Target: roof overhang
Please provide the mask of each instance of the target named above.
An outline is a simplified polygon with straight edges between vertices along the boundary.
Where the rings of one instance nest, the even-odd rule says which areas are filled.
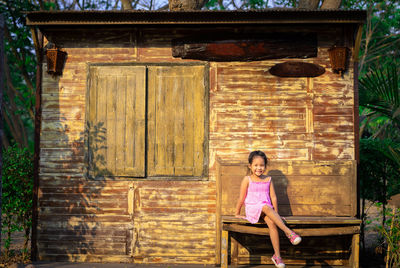
[[[163,25],[180,24],[184,25],[231,24],[315,24],[319,23],[330,24],[363,24],[366,18],[366,11],[362,10],[323,10],[291,9],[280,9],[272,9],[241,11],[238,10],[232,11],[140,11],[136,10],[132,11],[37,11],[27,12],[27,16],[26,21],[28,26],[44,26],[93,25]]]

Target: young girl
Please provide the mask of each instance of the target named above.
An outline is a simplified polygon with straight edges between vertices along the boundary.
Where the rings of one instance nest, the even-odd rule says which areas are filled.
[[[243,178],[240,189],[240,195],[237,203],[235,216],[239,218],[245,218],[251,223],[257,223],[261,216],[267,224],[270,232],[270,236],[274,252],[272,259],[276,267],[283,268],[286,267],[280,256],[278,227],[283,231],[290,240],[293,245],[298,245],[301,241],[301,237],[295,233],[284,224],[278,213],[277,199],[271,177],[263,175],[266,169],[267,163],[268,161],[266,155],[261,151],[252,151],[248,158],[251,175]],[[244,202],[246,215],[245,217],[240,215],[241,208]]]

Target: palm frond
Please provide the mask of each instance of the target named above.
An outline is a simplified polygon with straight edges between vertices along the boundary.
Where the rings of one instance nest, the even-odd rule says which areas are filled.
[[[400,133],[400,104],[399,73],[397,65],[393,63],[383,70],[379,68],[369,72],[364,77],[359,80],[360,84],[360,106],[365,108],[369,111],[365,115],[371,119],[365,122],[370,124],[378,117],[382,117],[386,122],[383,124],[379,123],[375,129],[376,133],[372,135],[376,137],[388,132],[381,128],[386,128],[390,129],[394,126]]]

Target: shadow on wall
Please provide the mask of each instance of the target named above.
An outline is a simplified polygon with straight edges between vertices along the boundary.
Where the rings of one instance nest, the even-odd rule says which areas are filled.
[[[275,188],[275,191],[277,196],[277,200],[279,208],[279,214],[282,216],[291,216],[293,215],[289,198],[287,193],[288,183],[289,183],[287,178],[282,172],[282,171],[274,169],[275,170],[269,170],[267,175],[270,176]]]
[[[112,228],[112,221],[107,219],[106,213],[116,213],[116,223],[119,216],[128,217],[126,211],[126,204],[120,204],[111,200],[115,190],[105,187],[108,180],[114,180],[112,173],[105,169],[105,159],[95,152],[106,149],[106,129],[103,122],[93,126],[87,124],[83,133],[74,131],[82,122],[81,115],[84,110],[84,104],[78,100],[74,102],[74,95],[60,92],[59,77],[52,77],[45,75],[43,89],[41,148],[40,173],[40,193],[38,203],[39,217],[38,215],[37,237],[38,259],[53,261],[96,261],[96,254],[104,255],[111,254],[123,255],[127,254],[127,229]],[[93,179],[85,175],[89,159],[93,164],[90,168],[96,173],[107,175],[107,180],[100,178]],[[92,146],[90,151],[84,149],[88,146],[88,141],[95,141],[96,146]]]

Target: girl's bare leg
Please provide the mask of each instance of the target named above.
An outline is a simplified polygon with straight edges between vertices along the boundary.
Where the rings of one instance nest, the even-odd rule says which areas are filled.
[[[273,209],[267,205],[263,207],[262,210],[267,217],[271,220],[287,235],[288,235],[292,232],[291,231],[283,222],[281,218],[277,212]]]
[[[280,252],[279,235],[278,230],[276,224],[267,216],[265,216],[264,219],[268,226],[270,234],[270,237],[274,251],[275,255],[278,257],[280,257]]]

